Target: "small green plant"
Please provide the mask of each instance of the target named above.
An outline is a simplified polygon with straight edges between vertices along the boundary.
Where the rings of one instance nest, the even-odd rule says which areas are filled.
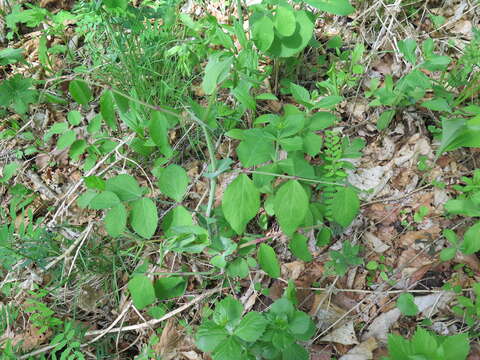
[[[472,286],[475,299],[472,299],[461,295],[457,297],[458,304],[451,308],[454,312],[454,313],[462,317],[465,321],[468,326],[472,327],[476,327],[478,331],[478,326],[480,319],[480,283],[477,282]]]
[[[352,245],[350,241],[345,241],[342,246],[342,249],[339,251],[333,250],[329,251],[330,259],[326,264],[336,275],[340,276],[344,276],[347,272],[349,268],[353,266],[357,266],[363,264],[363,259],[358,256],[361,249],[360,245]]]
[[[74,322],[66,322],[63,329],[51,340],[51,344],[55,346],[52,350],[51,358],[54,360],[60,359],[59,360],[67,359],[72,360],[84,360],[85,358],[80,347],[81,345],[82,332],[74,326]],[[58,356],[60,352],[60,358]]]
[[[284,296],[272,304],[267,312],[263,313],[251,311],[242,317],[243,305],[232,297],[228,297],[220,301],[216,306],[211,320],[204,320],[196,332],[196,344],[202,351],[211,352],[213,360],[232,359],[261,359],[288,360],[292,359],[307,360],[309,356],[307,350],[296,342],[305,341],[311,338],[316,329],[309,316],[304,312],[296,310],[291,300]]]
[[[463,193],[458,198],[447,201],[444,207],[447,213],[453,215],[460,215],[472,217],[480,217],[480,191],[479,187],[480,181],[480,171],[476,169],[472,178],[463,177],[462,180],[467,184],[464,186],[456,186],[456,189]],[[478,221],[464,233],[463,242],[459,244],[455,234],[451,231],[446,232],[446,237],[453,246],[466,254],[472,254],[480,250],[480,242],[477,240],[480,233],[480,223]],[[443,254],[443,260],[447,258],[449,259],[453,258],[454,254],[453,250],[444,249]]]
[[[418,314],[419,310],[417,305],[415,304],[413,295],[412,295],[408,293],[402,293],[398,298],[396,303],[397,307],[401,312],[403,315],[410,316],[414,316]]]
[[[56,328],[62,324],[61,320],[54,316],[55,312],[48,307],[41,299],[48,295],[48,292],[44,290],[39,290],[36,292],[30,292],[32,298],[27,300],[27,307],[25,311],[30,314],[30,320],[35,327],[37,328],[39,333],[45,333],[47,330]]]
[[[427,214],[428,216],[429,210],[427,206],[421,205],[415,213],[413,218],[416,223],[420,223],[423,222],[424,219]]]
[[[105,181],[99,177],[93,176],[85,179],[85,183],[89,189],[78,199],[78,203],[81,208],[88,208],[94,210],[107,210],[104,221],[107,232],[113,237],[117,237],[123,234],[126,229],[127,223],[127,218],[130,225],[137,234],[146,239],[150,239],[155,234],[158,224],[158,216],[157,209],[154,202],[149,198],[143,196],[145,192],[138,184],[138,182],[132,176],[125,174],[120,174]]]
[[[434,360],[465,360],[470,350],[468,334],[461,334],[450,336],[439,336],[420,327],[418,327],[411,340],[405,339],[399,335],[391,334],[388,337],[388,344],[389,356],[382,359],[387,360],[423,359]]]

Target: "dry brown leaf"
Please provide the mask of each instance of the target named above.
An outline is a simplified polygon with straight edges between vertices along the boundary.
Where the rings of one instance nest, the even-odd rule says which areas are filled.
[[[346,354],[342,356],[339,360],[366,360],[373,359],[373,351],[377,349],[378,344],[375,338],[372,337],[359,344],[353,348]]]
[[[173,318],[169,318],[163,330],[158,343],[153,346],[155,353],[160,355],[162,359],[171,360],[177,358],[177,352],[178,346],[177,346],[182,338],[182,335],[175,325],[175,321]]]
[[[359,343],[355,333],[353,321],[349,321],[330,332],[326,335],[321,338],[320,337],[320,341],[327,342],[333,342],[345,345],[353,345]]]

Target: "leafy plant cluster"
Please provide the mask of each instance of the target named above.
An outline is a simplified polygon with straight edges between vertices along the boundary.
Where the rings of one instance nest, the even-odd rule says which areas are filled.
[[[196,344],[202,351],[211,352],[213,360],[232,359],[309,359],[308,352],[297,342],[310,340],[315,331],[315,326],[308,314],[296,309],[289,296],[284,296],[272,304],[267,311],[263,313],[252,311],[243,316],[243,305],[232,297],[227,297],[217,303],[212,315],[212,320],[204,319],[196,333]]]
[[[318,247],[326,245],[353,222],[360,210],[359,191],[348,182],[348,170],[354,170],[351,160],[360,157],[366,142],[342,134],[334,109],[344,101],[345,90],[356,86],[365,70],[361,63],[366,49],[360,43],[345,51],[340,37],[331,38],[325,46],[334,52],[328,62],[325,56],[318,60],[328,64],[324,80],[316,82],[314,90],[297,79],[279,79],[283,67],[295,63],[306,48],[321,48],[313,35],[315,20],[324,13],[347,16],[355,10],[347,0],[314,0],[302,1],[268,0],[246,8],[238,1],[240,15],[225,26],[210,15],[197,20],[179,12],[179,2],[174,0],[134,7],[126,0],[80,3],[73,11],[54,14],[33,5],[26,10],[16,5],[6,19],[10,39],[20,34],[20,24],[33,28],[47,20],[50,25],[40,39],[39,61],[47,71],[54,73],[54,59],[59,53],[78,61],[66,45],[47,46],[47,35],[62,36],[63,21],[75,20],[93,60],[95,81],[87,80],[89,69],[77,65],[75,78],[68,82],[68,95],[78,104],[78,110],[68,110],[66,121],[51,124],[41,139],[68,153],[69,159],[89,173],[101,160],[111,164],[115,156],[147,165],[156,179],[156,186],[143,187],[129,174],[83,177],[86,190],[76,201],[80,208],[103,212],[103,226],[111,238],[133,237],[141,242],[153,240],[161,229],[163,234],[158,251],[161,264],[166,253],[207,254],[215,279],[246,278],[250,270],[259,267],[273,279],[282,276],[274,242],[257,234],[275,220],[288,239],[288,247],[294,257],[306,262],[314,260],[305,229],[315,229]],[[397,45],[411,71],[401,79],[373,79],[366,96],[372,98],[369,106],[382,108],[376,127],[384,131],[402,109],[414,104],[440,115],[440,121],[433,121],[429,128],[441,143],[436,155],[462,147],[480,147],[479,108],[467,101],[478,93],[479,32],[454,66],[450,57],[436,53],[434,41],[429,38],[420,45],[408,38]],[[212,354],[213,359],[308,359],[308,353],[300,343],[310,340],[316,329],[308,314],[296,309],[296,299],[287,293],[263,312],[251,311],[244,315],[243,305],[230,296],[218,302],[212,314],[205,316],[195,335],[198,348]],[[14,219],[35,197],[29,189],[16,185],[9,190],[12,197],[9,212],[0,209],[0,264],[3,271],[22,258],[43,265],[45,259],[60,252],[56,246],[38,246],[51,235],[27,212],[28,224],[15,228]],[[147,261],[132,272],[127,287],[135,307],[158,319],[164,315],[170,300],[185,294],[189,275],[151,276]],[[206,146],[195,144],[209,164],[205,176],[209,183],[207,205],[192,210],[185,201],[192,180],[183,167],[174,163],[182,153],[171,145],[171,132],[196,124]],[[390,359],[422,358],[435,359],[464,358],[468,352],[467,336],[439,337],[419,328],[410,341],[391,334],[389,341]],[[0,105],[4,114],[14,111],[24,119],[30,105],[43,102],[64,107],[68,102],[57,88],[44,93],[35,88],[42,83],[16,74],[0,83]],[[43,293],[31,301],[31,320],[43,331],[51,327],[63,328],[52,342],[63,358],[82,358],[77,331],[68,324],[64,325],[41,300]],[[480,173],[477,169],[472,179],[462,178],[466,185],[457,188],[462,194],[445,205],[448,215],[480,216]],[[446,229],[444,235],[451,245],[440,253],[441,261],[451,260],[458,251],[472,255],[480,250],[478,221],[459,239],[454,231]],[[344,277],[350,267],[362,265],[361,246],[345,240],[340,250],[330,250],[329,273]],[[460,295],[455,310],[472,327],[478,319],[478,283],[474,287],[477,301]],[[218,158],[213,139],[221,134],[231,138],[239,166],[229,157]],[[292,95],[298,105],[285,104],[277,114],[263,111],[261,105],[270,101],[278,102],[278,95]],[[410,294],[402,294],[396,304],[405,316],[414,316],[419,312]],[[21,48],[0,51],[0,66],[24,61]],[[218,208],[213,206],[220,175],[230,173],[232,180],[225,188]],[[7,184],[15,175],[18,164],[13,161],[4,167],[0,184]],[[42,145],[31,132],[22,134],[36,144],[24,153],[35,154]],[[384,264],[367,263],[368,271],[381,270],[384,281],[389,281]],[[7,138],[15,135],[21,124],[9,119],[12,130],[3,134]],[[167,204],[170,208],[160,222],[157,207]],[[420,223],[427,214],[420,208],[414,219]],[[274,77],[276,85],[265,90],[264,83]],[[235,103],[219,102],[220,95]],[[131,150],[136,160],[126,159]],[[162,197],[152,197],[157,188]],[[260,71],[267,59],[273,61]],[[205,61],[204,70],[196,65]],[[133,135],[125,139],[124,131]],[[3,292],[13,291],[5,286]]]

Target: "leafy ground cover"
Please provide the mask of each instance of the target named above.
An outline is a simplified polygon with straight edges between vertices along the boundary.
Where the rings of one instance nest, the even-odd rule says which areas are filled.
[[[0,2],[0,238],[0,359],[267,359],[286,360],[441,359],[480,359],[480,170],[479,166],[480,130],[480,42],[478,1],[455,1],[294,0],[233,1],[127,0],[70,1],[42,0],[38,2],[8,1]]]

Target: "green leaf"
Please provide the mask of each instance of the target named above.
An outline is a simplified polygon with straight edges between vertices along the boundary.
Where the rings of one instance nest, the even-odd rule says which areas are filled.
[[[448,66],[451,62],[452,60],[450,57],[446,56],[441,56],[435,55],[420,65],[420,67],[430,71],[442,71],[446,70]]]
[[[33,103],[37,101],[37,91],[31,88],[33,83],[33,79],[28,79],[19,74],[16,74],[11,77],[3,81],[0,85],[0,106],[8,107],[12,106],[15,111],[19,114],[25,114],[28,110],[29,104]]]
[[[333,220],[339,224],[343,227],[347,227],[352,222],[359,212],[360,204],[357,194],[352,187],[339,187],[333,196],[333,201],[331,207]]]
[[[159,148],[163,155],[170,157],[172,153],[168,138],[168,129],[169,125],[166,116],[162,112],[156,111],[152,111],[151,115],[151,119],[149,125],[149,129],[150,135],[153,141]]]
[[[295,15],[293,10],[286,6],[277,6],[276,13],[274,17],[274,26],[277,32],[282,36],[287,37],[293,35],[297,26]]]
[[[274,204],[274,211],[281,228],[286,235],[291,236],[295,231],[303,222],[308,210],[309,204],[308,195],[300,183],[296,180],[290,180],[282,184],[275,195]]]
[[[457,249],[455,248],[444,248],[440,253],[440,257],[441,261],[448,261],[454,258],[456,254]]]
[[[234,337],[230,337],[224,342],[223,342],[217,347],[212,355],[213,360],[244,360],[245,358],[243,354],[243,350],[242,347]]]
[[[103,0],[103,3],[107,8],[112,9],[119,8],[123,10],[124,10],[127,8],[129,0]]]
[[[171,276],[169,277],[163,277],[155,281],[154,284],[155,292],[157,299],[161,300],[165,300],[173,298],[182,296],[185,292],[187,285],[187,281],[183,277],[177,276]]]
[[[398,308],[402,313],[403,314],[407,316],[414,316],[418,314],[419,310],[417,306],[414,301],[414,297],[411,294],[407,293],[403,293],[398,298],[396,303]]]
[[[229,56],[221,60],[221,52],[217,52],[209,57],[208,63],[205,69],[205,75],[201,85],[206,95],[211,95],[216,89],[218,84],[224,81],[229,75],[231,66],[233,62],[233,57]]]
[[[240,321],[243,310],[242,304],[231,296],[227,296],[227,297],[220,301],[217,305],[213,314],[213,321],[219,325],[224,326],[228,324],[233,326],[237,325]]]
[[[408,62],[414,65],[415,65],[416,61],[416,57],[415,52],[417,45],[415,40],[410,38],[398,42],[398,47],[400,51]]]
[[[245,230],[247,224],[257,213],[260,207],[260,194],[254,184],[246,174],[240,174],[227,187],[223,195],[222,202],[222,208],[225,218],[237,234],[242,234]]]
[[[114,108],[115,100],[112,91],[106,89],[100,98],[100,112],[108,127],[113,130],[117,130],[117,123]]]
[[[257,259],[261,269],[265,271],[270,277],[274,278],[278,278],[280,275],[280,265],[276,256],[275,252],[271,246],[261,243],[258,249],[257,255]]]
[[[105,184],[105,189],[114,193],[119,197],[121,201],[130,201],[135,200],[141,197],[143,193],[137,182],[133,176],[126,174],[121,174],[107,180]]]
[[[123,234],[124,230],[125,231],[127,219],[127,212],[124,206],[120,203],[107,211],[104,221],[106,230],[109,235],[113,237],[117,237]]]
[[[449,112],[449,114],[452,110],[445,98],[434,98],[434,99],[426,101],[421,103],[421,106],[434,111],[440,111]]]
[[[308,132],[303,138],[303,149],[305,153],[311,156],[315,156],[320,152],[323,142],[323,138],[313,132]]]
[[[79,80],[74,80],[69,83],[69,90],[70,94],[74,100],[78,103],[82,105],[87,105],[92,99],[92,93],[88,85],[85,81]]]
[[[259,20],[256,21],[251,24],[252,38],[255,44],[260,51],[265,52],[269,49],[273,42],[274,38],[274,25],[271,19],[267,16],[260,16]]]
[[[23,52],[24,54],[24,49],[20,48],[14,49],[16,48],[5,48],[7,49],[0,50],[0,66],[4,66],[6,65],[24,61]]]
[[[134,276],[128,283],[128,289],[132,297],[133,302],[136,308],[140,310],[153,303],[154,303],[156,298],[154,288],[151,280],[147,276],[138,274]]]
[[[247,277],[249,273],[249,268],[246,260],[240,257],[239,257],[228,263],[226,264],[226,268],[227,274],[231,277],[238,277],[242,279]]]
[[[342,101],[343,101],[343,97],[341,96],[331,95],[323,98],[315,104],[315,108],[317,108],[330,109],[334,107]]]
[[[97,195],[89,202],[89,206],[91,209],[98,210],[111,208],[120,204],[120,200],[118,196],[114,193],[110,191],[103,191]]]
[[[300,311],[296,310],[298,311],[295,311],[292,318],[289,323],[289,330],[294,334],[303,334],[307,333],[310,329],[312,324],[312,321],[309,315],[304,312]]]
[[[395,110],[389,110],[382,112],[382,113],[379,117],[376,124],[378,130],[380,130],[380,131],[385,129],[388,127],[396,112]]]
[[[135,232],[141,236],[146,239],[150,239],[155,233],[157,228],[158,222],[158,216],[157,209],[154,203],[151,199],[147,198],[141,198],[132,202],[130,223]]]
[[[479,251],[480,251],[480,222],[478,222],[472,226],[465,232],[464,237],[464,241],[460,248],[463,253],[466,254],[473,254]]]
[[[290,92],[291,90],[293,96],[298,103],[305,104],[310,104],[311,100],[309,92],[303,87],[294,83],[290,83]]]
[[[180,166],[175,164],[171,164],[166,168],[161,171],[158,182],[159,188],[162,193],[175,200],[178,202],[182,201],[187,189],[189,182],[189,178],[185,170]]]
[[[181,227],[177,227],[173,229],[178,235],[171,238],[167,246],[169,250],[182,253],[183,252],[194,253],[198,253],[203,251],[206,246],[211,245],[208,237],[208,233],[205,229],[198,226],[183,226]]]
[[[411,348],[415,354],[427,356],[434,357],[438,346],[437,342],[434,336],[430,333],[424,329],[419,327],[415,332],[411,339]]]
[[[240,143],[236,150],[238,158],[244,167],[249,167],[253,166],[258,165],[267,161],[271,160],[275,152],[273,142],[265,139],[260,139],[250,136]]]
[[[117,105],[118,109],[119,109],[120,113],[127,113],[129,109],[130,105],[129,104],[130,100],[126,97],[116,92],[113,92],[113,96]]]
[[[470,351],[470,347],[469,343],[470,341],[468,333],[462,333],[464,334],[459,334],[448,336],[443,337],[444,340],[442,344],[443,352],[446,359],[455,359],[461,360],[466,359]],[[478,304],[477,307],[478,310]]]
[[[300,10],[295,11],[295,16],[297,25],[294,34],[288,37],[276,36],[275,37],[272,44],[268,50],[269,53],[276,57],[290,57],[295,55],[305,48],[311,39],[314,27],[314,21],[312,13]]]
[[[224,327],[217,324],[212,321],[204,321],[198,329],[196,333],[196,345],[199,349],[203,351],[208,352],[215,350],[218,346],[226,340],[229,335]]]
[[[262,314],[254,311],[251,311],[244,316],[235,330],[234,334],[243,340],[249,342],[254,342],[260,338],[263,334],[268,323]]]
[[[72,126],[76,126],[80,124],[83,117],[82,116],[80,112],[76,110],[72,110],[68,112],[67,117],[68,121]]]
[[[2,170],[2,177],[0,178],[1,182],[5,183],[11,179],[15,174],[20,165],[17,163],[15,161],[4,166]]]
[[[355,10],[353,6],[349,2],[348,0],[306,0],[305,2],[310,5],[318,9],[332,14],[344,16],[352,14]]]
[[[291,239],[289,243],[289,248],[295,256],[306,262],[312,261],[312,256],[308,248],[308,240],[305,236],[298,233],[295,233]]]
[[[76,139],[76,134],[74,130],[68,130],[58,138],[56,146],[58,150],[62,150],[68,147],[74,143]]]
[[[338,120],[336,116],[329,112],[321,111],[316,113],[309,119],[309,122],[308,129],[313,131],[317,131],[326,129],[334,125]]]
[[[77,204],[81,209],[85,209],[89,204],[93,198],[97,196],[97,192],[91,189],[88,189],[84,194],[80,195],[78,199],[77,200]]]
[[[163,219],[162,226],[163,230],[167,236],[172,236],[176,234],[175,227],[194,226],[193,222],[192,215],[185,207],[181,206],[177,206],[166,214]]]
[[[301,346],[295,343],[294,343],[284,349],[282,353],[282,360],[307,360],[309,359],[309,355],[307,350]]]

